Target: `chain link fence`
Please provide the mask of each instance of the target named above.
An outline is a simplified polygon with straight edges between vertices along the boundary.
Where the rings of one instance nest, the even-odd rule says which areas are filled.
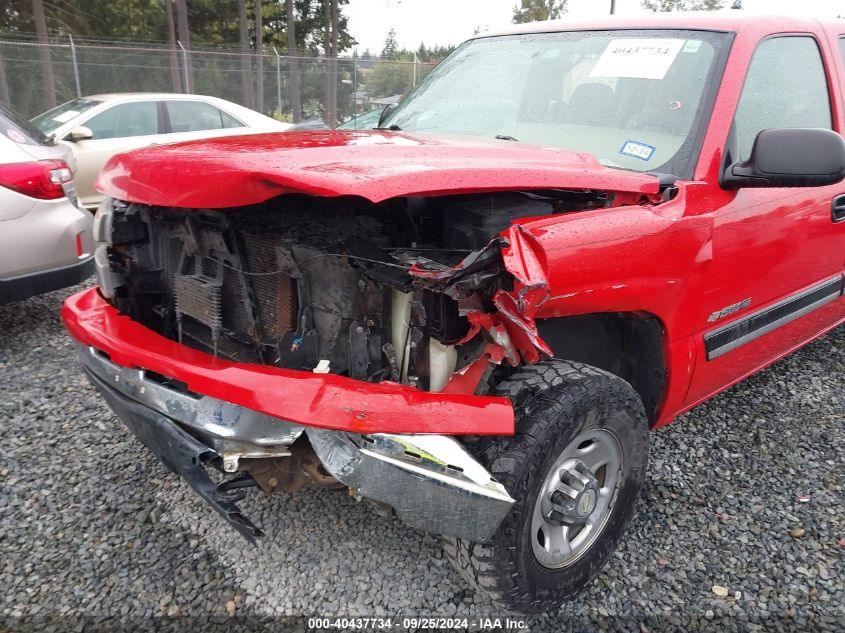
[[[397,61],[374,58],[293,57],[276,54],[241,53],[232,49],[185,48],[120,42],[57,40],[44,44],[0,33],[0,100],[25,116],[32,117],[56,105],[80,96],[117,92],[173,92],[211,95],[232,101],[285,121],[321,119],[327,123],[344,121],[354,115],[380,107],[404,94],[435,66],[437,62]],[[295,77],[299,85],[299,108],[295,107]],[[333,115],[333,94],[336,101]]]

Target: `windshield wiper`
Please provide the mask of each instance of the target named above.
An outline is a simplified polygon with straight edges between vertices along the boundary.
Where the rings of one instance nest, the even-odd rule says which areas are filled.
[[[497,135],[493,138],[501,140],[518,142],[518,139],[512,136],[508,135]]]
[[[646,172],[646,173],[655,177],[658,178],[661,189],[665,187],[672,187],[678,179],[678,177],[672,174],[665,173],[652,171]]]
[[[401,131],[401,127],[397,125],[393,124],[392,125],[384,127],[377,127],[373,129],[379,130],[400,131]]]

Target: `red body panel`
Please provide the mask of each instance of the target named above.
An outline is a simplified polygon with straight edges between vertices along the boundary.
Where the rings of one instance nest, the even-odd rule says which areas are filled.
[[[842,297],[719,358],[707,360],[702,339],[706,333],[773,304],[816,283],[845,272],[845,223],[831,223],[830,208],[831,198],[845,193],[845,182],[825,187],[723,190],[718,183],[722,154],[751,57],[760,40],[777,33],[809,33],[817,38],[828,75],[834,129],[843,132],[843,68],[836,35],[815,21],[778,18],[734,19],[702,18],[709,27],[737,30],[696,169],[694,181],[678,183],[679,193],[672,201],[655,206],[620,208],[538,220],[526,226],[544,253],[551,292],[550,300],[541,307],[538,318],[614,311],[650,313],[660,318],[665,330],[664,352],[669,373],[667,389],[656,426],[666,424],[679,414],[787,354],[845,320],[845,301]],[[753,304],[715,324],[707,322],[710,314],[750,297]],[[680,17],[659,18],[656,25],[668,25]]]
[[[224,208],[255,204],[287,192],[326,196],[360,196],[375,203],[398,196],[470,193],[483,191],[563,187],[604,189],[613,191],[652,194],[659,190],[656,177],[606,168],[589,155],[495,140],[488,142],[466,138],[426,138],[384,131],[320,131],[316,132],[281,133],[228,137],[148,148],[113,157],[101,173],[97,187],[103,193],[119,200],[174,207],[197,208]]]
[[[108,353],[114,363],[128,367],[140,367],[185,382],[190,390],[265,413],[285,420],[310,426],[361,433],[389,432],[398,433],[433,433],[451,435],[476,434],[512,435],[514,421],[512,405],[507,398],[424,392],[408,386],[386,382],[374,384],[334,375],[286,370],[264,365],[244,365],[221,360],[166,339],[121,314],[104,300],[95,287],[69,297],[62,308],[62,318],[67,329],[76,340]]]
[[[505,255],[508,268],[517,278],[525,305],[502,303],[504,312],[477,327],[518,326],[536,319],[604,312],[648,313],[662,321],[668,382],[656,426],[668,423],[680,413],[845,321],[843,296],[718,358],[708,361],[703,336],[845,272],[845,223],[831,223],[830,200],[845,193],[845,183],[815,188],[722,190],[718,178],[723,152],[751,56],[761,40],[778,33],[811,34],[818,41],[828,76],[834,130],[843,131],[845,68],[837,44],[845,27],[824,26],[812,20],[744,17],[736,12],[712,17],[664,16],[582,24],[543,23],[534,30],[625,28],[709,28],[736,31],[692,181],[676,183],[679,192],[671,201],[602,209],[524,221]],[[637,195],[617,198],[633,201],[659,190],[653,176],[604,168],[587,155],[508,142],[424,138],[387,132],[328,132],[248,136],[153,148],[113,158],[100,178],[100,191],[118,199],[170,206],[223,208],[259,202],[288,191],[326,196],[356,195],[376,202],[397,196],[540,188],[592,188]],[[334,376],[318,376],[261,366],[242,366],[217,360],[156,335],[113,312],[93,290],[70,298],[63,315],[73,336],[111,353],[117,362],[143,366],[183,380],[198,391],[282,417],[331,428],[489,434],[512,432],[512,410],[502,399],[425,393],[397,385],[361,383]],[[710,315],[748,298],[750,305],[717,322],[709,322]],[[509,311],[520,311],[520,320],[508,319]]]

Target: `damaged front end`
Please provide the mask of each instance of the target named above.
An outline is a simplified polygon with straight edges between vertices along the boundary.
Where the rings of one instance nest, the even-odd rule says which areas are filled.
[[[489,537],[509,511],[513,501],[507,493],[457,440],[441,435],[355,434],[301,426],[211,397],[189,393],[172,382],[139,370],[122,367],[92,346],[78,345],[79,359],[90,380],[135,436],[173,472],[184,478],[235,529],[250,542],[263,531],[241,513],[236,504],[250,488],[257,487],[269,494],[278,490],[297,492],[304,484],[330,488],[350,488],[354,494],[393,511],[408,524],[440,534],[452,535],[482,541]],[[211,477],[215,471],[221,471],[230,478]]]
[[[234,507],[245,488],[297,490],[304,483],[350,488],[354,494],[393,510],[407,523],[433,532],[479,540],[489,538],[514,502],[472,454],[478,436],[513,433],[513,412],[508,400],[494,396],[496,383],[524,363],[533,363],[551,352],[538,335],[533,317],[550,292],[539,250],[517,220],[610,205],[608,192],[550,190],[393,199],[377,204],[352,196],[327,198],[290,193],[250,207],[221,210],[172,208],[107,200],[99,210],[95,228],[99,289],[71,297],[62,312],[89,377],[136,435],[248,539],[261,532]],[[203,465],[235,478],[213,484]]]
[[[531,317],[549,291],[538,262],[509,270],[505,259],[534,260],[528,238],[516,227],[502,234],[516,218],[551,214],[560,201],[552,196],[506,193],[426,199],[403,199],[374,204],[358,199],[285,195],[260,205],[223,211],[174,209],[133,204],[110,203],[100,211],[99,228],[104,244],[97,259],[102,293],[121,311],[167,338],[232,361],[340,375],[373,383],[391,381],[434,392],[484,393],[484,384],[449,386],[455,375],[484,354],[495,364],[533,362],[549,350],[538,336]],[[596,205],[595,195],[584,193],[583,205]]]

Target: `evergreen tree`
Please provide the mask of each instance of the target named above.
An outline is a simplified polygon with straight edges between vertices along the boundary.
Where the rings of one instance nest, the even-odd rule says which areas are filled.
[[[388,32],[383,49],[381,53],[381,57],[387,59],[395,59],[398,49],[398,44],[396,38],[396,31],[392,27]]]
[[[656,12],[689,11],[712,11],[724,8],[724,0],[642,0],[642,6],[647,9]],[[740,4],[731,8],[741,8],[741,0],[736,0],[733,5]]]
[[[517,24],[539,21],[558,19],[566,12],[568,0],[521,0],[521,5],[513,7],[513,22]]]

